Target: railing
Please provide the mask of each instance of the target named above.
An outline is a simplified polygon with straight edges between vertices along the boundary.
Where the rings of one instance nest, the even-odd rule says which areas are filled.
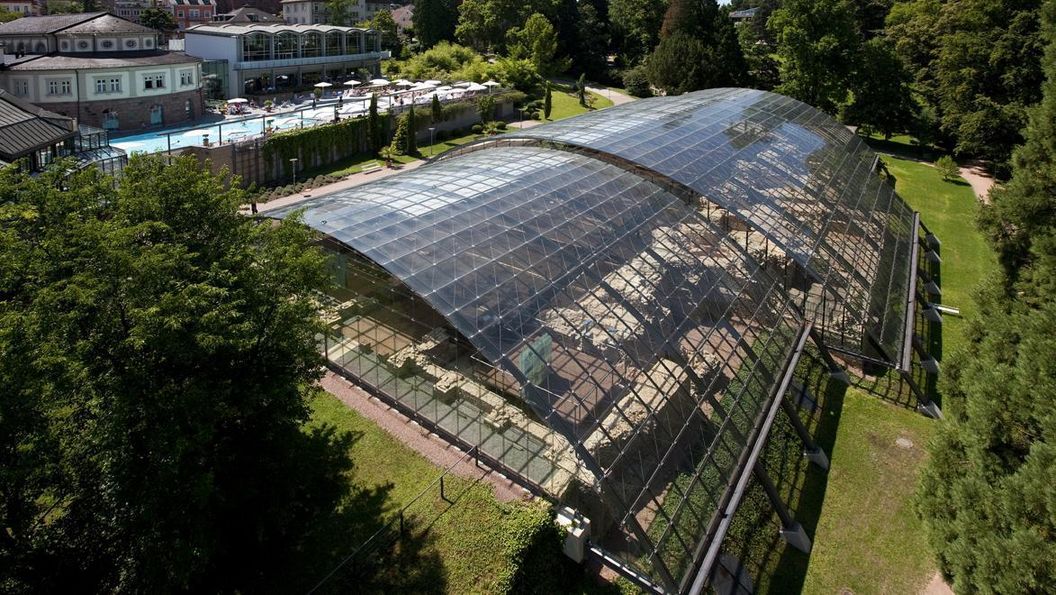
[[[479,468],[479,447],[474,447],[462,455],[458,460],[445,468],[438,477],[432,481],[399,510],[375,532],[357,547],[307,592],[310,595],[318,590],[341,571],[348,568],[351,563],[353,569],[356,563],[364,561],[365,557],[384,548],[390,547],[405,537],[411,508],[422,501],[423,497],[438,488],[440,498],[453,507],[460,495],[479,483],[485,474],[471,482],[453,499],[449,499],[445,487],[445,477],[451,474],[452,470],[472,457],[475,465]]]
[[[321,64],[326,64],[343,61],[360,60],[387,59],[391,57],[391,51],[380,51],[335,55],[304,57],[294,57],[278,59],[256,60],[242,60],[234,63],[234,69],[239,70],[278,68],[288,66],[301,66]]]

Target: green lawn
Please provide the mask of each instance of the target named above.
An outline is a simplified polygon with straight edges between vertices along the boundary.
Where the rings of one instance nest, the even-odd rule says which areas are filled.
[[[505,519],[518,504],[503,504],[496,501],[488,485],[450,476],[445,479],[447,496],[454,504],[441,500],[438,488],[433,488],[411,509],[407,525],[412,536],[393,558],[386,558],[387,570],[374,577],[370,589],[364,587],[352,564],[327,585],[325,592],[346,592],[352,582],[360,591],[482,593],[491,591],[508,561],[501,545]],[[311,426],[331,425],[341,432],[349,432],[355,437],[348,454],[355,463],[355,469],[349,478],[349,494],[358,494],[343,508],[346,519],[320,534],[310,549],[319,560],[308,568],[316,580],[379,528],[376,514],[390,518],[439,476],[440,469],[328,393],[320,392],[311,401]]]
[[[597,94],[588,92],[593,101],[591,108],[582,107],[579,103],[578,96],[574,93],[556,90],[552,91],[552,108],[550,120],[559,120],[585,113],[594,109],[602,109],[613,105],[609,99]]]
[[[937,169],[928,164],[899,157],[884,155],[883,160],[896,179],[896,189],[911,207],[920,211],[922,220],[938,237],[942,243],[941,286],[942,290],[941,303],[959,308],[967,315],[975,310],[972,293],[983,278],[997,270],[996,257],[982,236],[975,228],[975,219],[979,209],[979,204],[970,186],[960,178],[955,181],[943,181]],[[942,349],[936,356],[948,355],[963,344],[963,320],[947,315],[944,319]]]

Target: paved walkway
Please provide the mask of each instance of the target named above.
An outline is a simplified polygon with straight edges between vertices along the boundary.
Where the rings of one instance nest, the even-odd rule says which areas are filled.
[[[337,374],[328,371],[320,383],[323,388],[363,416],[369,419],[391,435],[439,467],[446,468],[454,465],[451,473],[472,480],[481,480],[490,484],[497,499],[505,502],[532,498],[531,494],[503,475],[482,465],[478,467],[472,458],[464,457],[466,453],[421,426]]]
[[[386,168],[376,171],[351,174],[341,181],[307,190],[303,192],[276,199],[265,203],[257,203],[258,211],[262,213],[291,205],[316,197],[364,184],[368,182],[380,179],[405,171],[412,170],[426,163],[426,160],[417,160],[406,164],[397,164],[392,168]],[[243,205],[242,212],[249,213],[251,209],[248,205]]]
[[[614,105],[619,105],[631,102],[637,100],[637,98],[611,88],[598,86],[593,86],[587,85],[587,90],[603,97],[610,99]]]
[[[994,179],[979,163],[971,163],[959,168],[961,177],[965,179],[971,186],[980,202],[984,204],[990,204],[989,193],[995,183]]]

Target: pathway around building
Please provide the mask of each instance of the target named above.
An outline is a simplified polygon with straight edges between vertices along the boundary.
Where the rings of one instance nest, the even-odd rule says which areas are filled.
[[[410,171],[428,162],[427,160],[418,160],[403,164],[397,164],[393,167],[370,172],[361,172],[349,175],[338,182],[306,190],[302,192],[293,194],[264,203],[257,203],[258,212],[265,213],[269,211],[285,207],[305,201],[314,197],[325,195],[387,177],[405,171]],[[252,208],[248,205],[242,205],[241,213],[249,214]]]
[[[347,406],[373,422],[395,438],[415,451],[440,468],[452,467],[451,473],[464,478],[484,481],[490,485],[497,499],[505,502],[529,499],[531,494],[508,478],[484,465],[478,466],[472,458],[466,458],[464,452],[405,416],[341,376],[329,370],[320,382],[321,387],[336,397]]]
[[[970,163],[959,168],[959,173],[971,186],[977,197],[982,204],[990,204],[989,193],[995,183],[993,176],[986,171],[979,163]]]
[[[637,100],[638,98],[628,95],[623,92],[612,88],[601,86],[595,86],[587,85],[587,90],[600,96],[608,98],[612,101],[614,106],[631,102]]]

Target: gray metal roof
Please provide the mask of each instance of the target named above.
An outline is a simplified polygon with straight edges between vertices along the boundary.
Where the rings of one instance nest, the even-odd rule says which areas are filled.
[[[83,35],[122,34],[153,35],[158,34],[155,30],[108,13],[105,13],[55,32],[59,35]]]
[[[186,33],[229,36],[236,35],[245,35],[253,33],[259,33],[276,34],[282,32],[293,32],[297,33],[341,31],[346,32],[355,32],[369,31],[371,30],[351,27],[343,27],[331,25],[277,24],[258,23],[252,24],[236,24],[218,23],[220,24],[197,25],[186,29]]]
[[[202,59],[179,52],[112,52],[110,53],[94,53],[90,56],[58,55],[46,55],[32,56],[9,64],[9,70],[16,71],[66,70],[101,68],[113,68],[161,65],[190,64],[201,63]]]
[[[89,13],[22,17],[6,23],[0,24],[0,36],[16,34],[24,35],[53,33],[89,20],[97,18],[108,13],[103,12]]]
[[[10,162],[35,150],[56,144],[74,136],[76,131],[73,119],[42,109],[18,98],[0,89],[0,159]]]

